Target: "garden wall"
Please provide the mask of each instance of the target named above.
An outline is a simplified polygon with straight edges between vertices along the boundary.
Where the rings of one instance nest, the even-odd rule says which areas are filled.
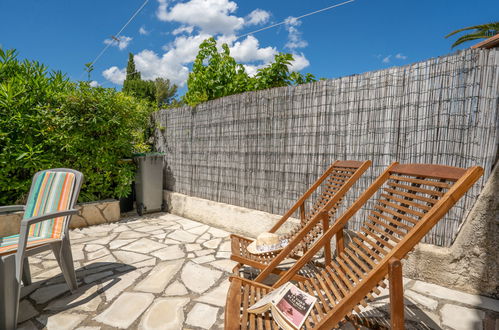
[[[92,225],[96,225],[114,222],[118,221],[120,218],[120,209],[118,200],[109,199],[100,201],[84,203],[80,203],[76,205],[76,209],[78,209],[79,213],[73,216],[70,223],[70,229],[87,227]],[[0,214],[0,237],[2,237],[19,234],[23,212],[13,212],[15,213]]]
[[[470,50],[405,66],[291,87],[285,87],[230,96],[201,104],[194,108],[186,107],[159,111],[155,116],[158,126],[155,136],[157,149],[166,153],[165,189],[188,195],[276,214],[283,214],[332,161],[337,159],[372,160],[373,165],[347,196],[345,205],[351,203],[390,162],[415,163],[435,163],[463,167],[479,165],[485,168],[485,174],[471,190],[425,238],[426,242],[448,247],[456,236],[464,216],[472,207],[496,160],[499,135],[499,50]],[[352,227],[357,225],[361,218],[361,213]]]

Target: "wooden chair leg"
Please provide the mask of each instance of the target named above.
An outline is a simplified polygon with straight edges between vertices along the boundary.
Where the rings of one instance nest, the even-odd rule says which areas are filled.
[[[326,265],[330,265],[332,260],[331,245],[331,240],[330,238],[324,246],[325,264]],[[322,212],[322,217],[323,233],[327,232],[327,231],[329,227],[329,216],[327,212]]]
[[[335,236],[336,240],[336,254],[337,256],[341,255],[344,251],[344,233],[343,228],[337,232]]]
[[[402,265],[399,259],[392,258],[389,262],[389,283],[390,301],[391,323],[391,328],[395,330],[404,330],[405,326],[404,319],[404,299],[403,290],[402,269]]]
[[[304,225],[305,223],[305,205],[303,202],[300,206],[300,219],[301,225]]]

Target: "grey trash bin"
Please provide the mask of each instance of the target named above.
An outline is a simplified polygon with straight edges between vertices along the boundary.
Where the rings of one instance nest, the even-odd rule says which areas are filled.
[[[164,154],[160,153],[146,153],[134,155],[134,160],[137,166],[137,169],[135,181],[136,205],[137,213],[141,215],[148,212],[163,211],[165,208],[163,202],[163,160]]]

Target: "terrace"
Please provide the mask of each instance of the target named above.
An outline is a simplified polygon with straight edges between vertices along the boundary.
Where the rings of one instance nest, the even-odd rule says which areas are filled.
[[[19,329],[170,329],[223,329],[224,309],[229,276],[236,262],[230,261],[230,245],[227,231],[171,214],[158,213],[140,217],[129,217],[115,223],[71,230],[72,249],[80,287],[71,295],[51,252],[29,259],[34,283],[22,289],[24,298],[20,302]],[[477,295],[473,295],[420,281],[404,279],[406,327],[410,329],[479,329],[483,323],[489,330],[498,326],[499,301]],[[388,290],[384,290],[379,297],[361,312],[382,322],[389,319],[389,303]],[[351,329],[349,323],[342,328]]]
[[[410,65],[335,79],[223,97],[196,106],[154,111],[133,97],[87,84],[65,86],[69,101],[92,96],[92,107],[81,101],[78,107],[62,105],[45,126],[32,134],[43,152],[22,152],[23,140],[1,151],[4,158],[17,167],[1,166],[2,178],[19,177],[2,185],[4,202],[24,201],[29,185],[27,174],[40,170],[40,164],[74,166],[85,175],[80,210],[65,211],[72,214],[70,238],[78,289],[72,292],[64,279],[54,253],[45,252],[28,257],[33,283],[22,272],[23,249],[15,255],[10,248],[28,236],[26,225],[23,236],[13,245],[11,235],[19,233],[20,212],[0,218],[0,236],[4,238],[0,271],[4,293],[15,283],[22,286],[18,322],[21,329],[221,329],[232,305],[226,301],[236,258],[247,256],[232,254],[232,246],[248,247],[240,240],[230,241],[230,233],[254,237],[274,226],[282,214],[296,218],[280,234],[293,236],[274,266],[284,269],[293,267],[288,257],[298,257],[297,267],[307,268],[314,257],[325,263],[297,285],[316,285],[327,267],[337,267],[325,277],[332,282],[313,287],[325,311],[311,315],[313,326],[357,312],[384,328],[394,315],[404,319],[407,329],[499,329],[497,192],[499,169],[497,162],[498,120],[498,50],[474,49]],[[148,189],[157,207],[167,205],[170,213],[154,213],[143,216],[120,214],[118,202],[107,198],[123,196],[135,176],[137,182],[154,181],[157,189]],[[145,147],[148,119],[154,121],[153,141],[157,168],[137,172],[148,172],[150,180],[141,180],[122,152]],[[341,242],[332,246],[345,251],[344,231],[362,238],[348,258],[337,252],[338,264],[332,264],[328,245],[332,235]],[[30,124],[45,122],[46,108],[34,113],[29,105],[23,107]],[[52,249],[62,257],[63,227],[53,223],[50,237],[62,250]],[[390,290],[390,284],[377,293],[379,280],[399,278],[405,290]],[[358,213],[348,212],[368,193],[383,200],[367,202]],[[343,170],[320,175],[335,159],[344,160]],[[261,257],[256,253],[247,260],[269,266],[271,254]],[[395,276],[388,268],[402,260],[404,275]],[[10,136],[22,137],[15,122],[6,121]],[[259,272],[246,265],[241,271],[245,276],[256,280]],[[276,276],[263,277],[273,270],[270,266],[259,274],[267,285],[274,283]],[[397,294],[404,303],[404,312],[393,313]],[[11,52],[3,57],[21,67],[36,64],[21,64]],[[285,282],[299,278],[303,273],[284,272]],[[59,145],[65,136],[75,136],[72,147]],[[139,214],[148,209],[137,197],[135,205]],[[364,301],[356,297],[374,298],[366,306],[356,310]],[[377,206],[380,212],[369,218],[365,213]],[[355,164],[368,164],[357,177]],[[97,148],[81,137],[94,136]],[[254,293],[246,287],[246,298],[254,300]],[[142,136],[135,147],[129,136]],[[336,196],[353,176],[355,182]],[[52,195],[45,204],[60,205]],[[77,195],[66,194],[72,203],[76,203]],[[335,308],[348,299],[340,314]],[[320,189],[313,180],[323,176]],[[309,189],[309,199],[299,197]],[[3,311],[15,304],[2,304]],[[246,327],[245,318],[236,326]],[[26,218],[37,220],[34,213]],[[47,236],[30,236],[42,240]]]

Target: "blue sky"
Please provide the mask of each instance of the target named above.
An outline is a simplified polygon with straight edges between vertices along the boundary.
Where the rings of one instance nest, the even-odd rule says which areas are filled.
[[[444,35],[458,28],[499,20],[499,0],[459,0],[453,1],[431,0],[408,1],[404,0],[360,0],[296,21],[295,17],[342,2],[325,0],[306,1],[260,0],[245,1],[237,0],[149,0],[143,9],[122,32],[120,43],[113,42],[95,64],[92,80],[105,87],[116,87],[120,90],[129,51],[134,53],[137,67],[146,79],[165,77],[182,86],[185,82],[199,43],[210,35],[229,43],[233,56],[251,72],[271,61],[275,53],[281,51],[295,54],[294,69],[312,73],[318,77],[331,78],[407,64],[452,52],[450,46],[455,39],[444,39]],[[92,62],[145,0],[94,0],[78,1],[0,0],[0,45],[5,49],[16,48],[21,57],[40,61],[55,70],[60,70],[74,80],[85,80],[84,63]],[[286,24],[238,39],[234,37],[280,22],[287,19]],[[469,47],[471,43],[457,49]]]

